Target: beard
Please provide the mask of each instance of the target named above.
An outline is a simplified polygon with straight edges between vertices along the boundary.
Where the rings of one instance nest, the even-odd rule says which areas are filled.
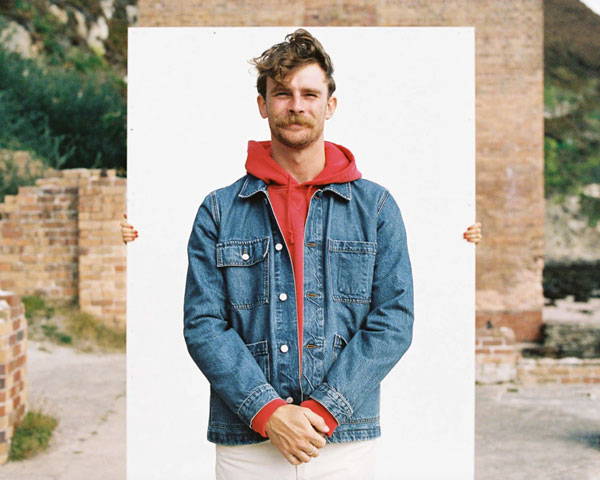
[[[275,118],[273,123],[270,127],[272,135],[281,143],[289,148],[298,149],[302,149],[315,142],[321,137],[323,130],[323,126],[317,129],[317,123],[312,118],[294,114],[291,114],[284,117]],[[303,125],[301,126],[308,127],[300,131],[292,131],[285,128],[294,124]]]

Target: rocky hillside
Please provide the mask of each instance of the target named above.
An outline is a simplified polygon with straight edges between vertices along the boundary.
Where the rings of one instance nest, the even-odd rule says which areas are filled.
[[[93,62],[93,56],[103,60],[124,75],[126,71],[127,41],[127,27],[137,22],[137,0],[0,0],[0,41],[8,49],[19,53],[26,58],[45,56],[55,65],[65,64],[78,66],[77,62]]]

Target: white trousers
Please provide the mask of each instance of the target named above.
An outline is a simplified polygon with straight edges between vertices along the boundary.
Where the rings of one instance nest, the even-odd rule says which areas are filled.
[[[336,480],[372,480],[376,462],[376,446],[378,438],[373,439],[342,443],[327,443],[323,448],[319,449],[319,456],[311,458],[310,462],[293,465],[286,460],[281,453],[269,440],[257,444],[233,446],[216,445],[216,461],[215,466],[216,480],[315,480],[319,479]]]

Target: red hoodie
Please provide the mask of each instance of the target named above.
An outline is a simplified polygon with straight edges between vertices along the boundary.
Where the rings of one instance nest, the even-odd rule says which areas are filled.
[[[361,178],[361,173],[357,170],[353,154],[345,147],[329,142],[324,142],[326,162],[324,169],[314,178],[300,184],[280,165],[271,156],[271,141],[249,141],[247,159],[245,164],[247,172],[263,180],[268,186],[268,191],[277,221],[281,229],[291,257],[296,289],[296,302],[298,345],[303,346],[303,260],[304,230],[310,202],[313,194],[320,186],[332,183],[343,183]],[[265,426],[272,413],[280,406],[288,403],[279,397],[268,403],[257,413],[252,422],[252,428],[266,438]],[[325,419],[329,429],[326,435],[331,436],[338,424],[333,416],[322,404],[312,399],[303,401],[300,405],[310,409]],[[299,379],[302,374],[302,348],[299,348]]]

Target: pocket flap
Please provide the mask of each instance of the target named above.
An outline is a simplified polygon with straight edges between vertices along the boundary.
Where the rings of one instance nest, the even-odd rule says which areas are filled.
[[[267,237],[251,240],[232,240],[216,243],[217,267],[232,266],[250,266],[264,260],[268,252],[269,241],[269,237]]]
[[[329,250],[333,252],[360,253],[364,253],[371,254],[375,255],[377,251],[377,242],[343,240],[328,239]]]
[[[267,340],[262,340],[264,341],[261,341],[249,344],[246,344],[246,346],[252,354],[252,355],[256,357],[256,356],[267,355],[268,353],[268,347]]]

